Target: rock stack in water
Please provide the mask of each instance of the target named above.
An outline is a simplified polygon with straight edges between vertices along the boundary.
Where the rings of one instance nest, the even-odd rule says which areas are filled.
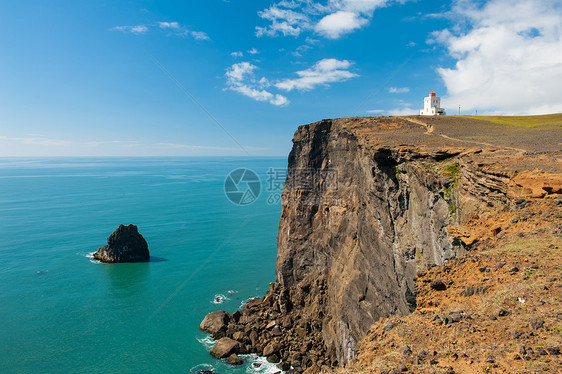
[[[127,226],[121,225],[108,237],[108,244],[98,249],[98,251],[94,254],[94,258],[102,262],[111,263],[138,262],[145,262],[149,261],[150,256],[147,243],[143,236],[138,231],[137,226],[131,224]]]

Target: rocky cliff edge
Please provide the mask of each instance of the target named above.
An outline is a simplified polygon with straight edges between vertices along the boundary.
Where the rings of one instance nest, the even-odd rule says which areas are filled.
[[[224,337],[240,342],[235,353],[256,352],[295,370],[313,372],[350,361],[357,356],[357,345],[374,323],[389,315],[407,315],[415,311],[419,302],[415,279],[418,272],[466,255],[481,242],[498,234],[498,226],[473,231],[469,224],[473,220],[516,209],[522,199],[553,201],[562,194],[562,181],[560,125],[556,123],[533,127],[498,124],[483,120],[458,117],[385,117],[326,120],[299,127],[294,136],[279,228],[276,279],[265,297],[252,300],[240,311],[233,314],[212,335],[217,339]]]

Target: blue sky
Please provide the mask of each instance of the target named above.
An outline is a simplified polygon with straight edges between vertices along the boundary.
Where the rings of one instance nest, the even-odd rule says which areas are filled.
[[[459,103],[463,113],[524,114],[562,112],[562,0],[491,0],[487,1],[381,0],[268,1],[232,0],[182,1],[0,1],[0,156],[215,155],[286,156],[290,150],[292,136],[297,126],[322,119],[358,115],[397,115],[418,113],[429,90],[436,90],[449,114],[456,114]]]

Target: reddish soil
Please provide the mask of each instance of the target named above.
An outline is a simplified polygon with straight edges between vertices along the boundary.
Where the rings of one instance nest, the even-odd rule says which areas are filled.
[[[512,210],[483,218],[475,217],[458,230],[466,230],[476,237],[470,251],[465,256],[420,272],[417,278],[417,310],[409,316],[393,316],[379,320],[359,345],[359,357],[337,372],[394,373],[402,372],[415,373],[562,373],[562,250],[562,198],[520,201]]]

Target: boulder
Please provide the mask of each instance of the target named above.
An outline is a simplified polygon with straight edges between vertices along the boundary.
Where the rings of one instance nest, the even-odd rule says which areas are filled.
[[[263,352],[263,356],[269,356],[273,354],[278,353],[281,349],[282,348],[280,344],[279,343],[271,342],[273,343],[269,343],[264,349]]]
[[[235,354],[231,354],[226,360],[227,363],[238,366],[238,365],[242,365],[243,363],[242,359],[237,355]]]
[[[278,368],[283,371],[289,371],[287,370],[291,369],[291,365],[287,362],[286,361],[282,361],[281,363],[277,365]]]
[[[267,361],[271,363],[279,363],[280,359],[280,358],[277,354],[273,354],[267,357]]]
[[[219,339],[216,343],[212,348],[210,352],[211,355],[216,358],[227,358],[233,354],[240,353],[243,349],[241,343],[229,338],[226,337]]]
[[[121,225],[108,237],[108,244],[98,249],[98,251],[93,255],[96,260],[107,263],[143,262],[149,261],[150,256],[147,243],[143,236],[138,231],[137,226],[131,224],[127,226]]]
[[[200,329],[204,331],[208,332],[212,334],[216,334],[217,332],[226,330],[228,323],[230,319],[229,314],[225,311],[215,311],[217,312],[212,312],[206,315],[200,325]]]
[[[245,333],[241,331],[236,331],[238,332],[234,332],[232,336],[233,339],[241,342],[245,342],[249,340]]]

